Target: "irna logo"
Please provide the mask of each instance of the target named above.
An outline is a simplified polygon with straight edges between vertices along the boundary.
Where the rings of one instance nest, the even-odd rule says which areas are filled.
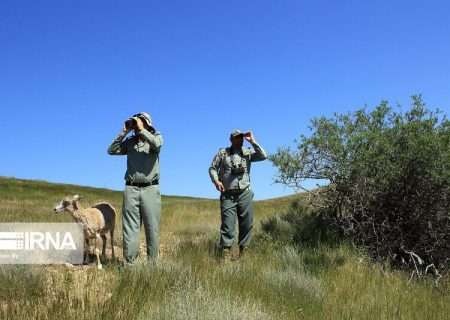
[[[67,263],[74,264],[79,264],[83,263],[85,241],[84,237],[83,226],[75,223],[0,223],[0,264],[63,264]]]
[[[71,232],[36,232],[30,231],[32,232],[0,232],[0,250],[78,250]]]

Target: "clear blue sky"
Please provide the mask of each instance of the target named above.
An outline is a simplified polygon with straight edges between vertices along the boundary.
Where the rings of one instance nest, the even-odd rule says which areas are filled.
[[[165,144],[162,150],[162,193],[169,194],[216,197],[216,193],[209,181],[207,169],[213,155],[228,142],[228,133],[234,128],[253,129],[257,139],[271,153],[279,146],[291,144],[299,134],[308,132],[309,118],[347,111],[366,105],[373,106],[382,99],[408,106],[410,94],[422,93],[429,106],[438,107],[450,113],[450,4],[446,1],[192,1],[17,1],[1,0],[0,5],[0,100],[2,139],[0,157],[0,175],[122,189],[126,158],[107,156],[106,149],[129,115],[139,111],[152,113],[156,127],[164,134]],[[269,161],[253,166],[253,184],[257,198],[268,198],[293,192],[273,183],[275,170]]]

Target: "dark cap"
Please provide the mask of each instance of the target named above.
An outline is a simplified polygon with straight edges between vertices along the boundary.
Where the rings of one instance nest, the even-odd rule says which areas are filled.
[[[239,136],[244,136],[244,134],[241,130],[237,129],[236,129],[232,131],[230,135],[230,138],[233,138]]]

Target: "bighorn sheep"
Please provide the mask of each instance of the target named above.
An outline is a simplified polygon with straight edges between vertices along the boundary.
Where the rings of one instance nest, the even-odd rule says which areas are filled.
[[[56,213],[69,212],[73,218],[75,222],[80,223],[83,225],[86,247],[84,256],[86,262],[87,256],[86,250],[89,248],[89,243],[91,239],[95,239],[95,253],[97,260],[97,268],[102,270],[102,266],[99,255],[99,251],[97,247],[97,239],[102,238],[103,249],[102,250],[102,258],[106,258],[106,234],[110,232],[110,240],[113,260],[115,256],[113,240],[114,233],[116,212],[113,206],[106,202],[100,202],[88,208],[81,208],[79,202],[80,198],[79,194],[72,197],[65,197],[59,204],[55,206],[54,211]]]

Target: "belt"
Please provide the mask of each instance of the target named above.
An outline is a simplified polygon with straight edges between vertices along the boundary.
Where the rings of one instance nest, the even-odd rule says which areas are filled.
[[[125,184],[128,186],[145,187],[156,185],[160,184],[158,179],[148,183],[143,183],[127,181],[126,182]]]
[[[248,186],[247,188],[243,189],[230,189],[223,192],[224,195],[235,195],[240,194],[250,189],[249,188]]]

